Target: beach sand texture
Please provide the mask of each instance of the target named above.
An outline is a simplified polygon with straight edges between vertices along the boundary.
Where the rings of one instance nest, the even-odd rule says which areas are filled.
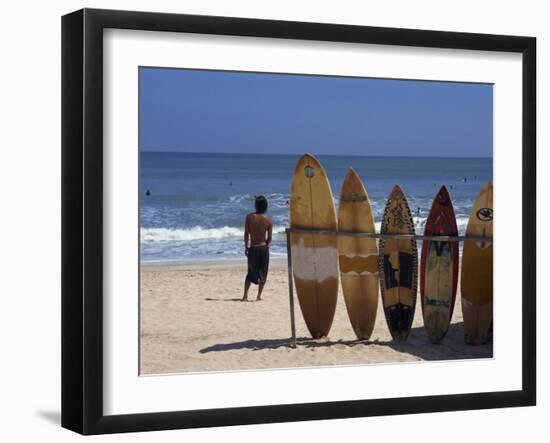
[[[231,262],[170,266],[141,265],[140,278],[140,374],[155,374],[304,367],[416,361],[431,361],[455,359],[490,358],[493,354],[492,341],[483,346],[468,346],[464,342],[460,292],[459,288],[454,312],[449,332],[440,345],[431,344],[424,328],[419,296],[412,330],[406,343],[396,343],[391,340],[380,301],[374,330],[369,342],[358,342],[350,324],[340,288],[334,321],[328,338],[313,340],[309,336],[296,299],[295,304],[296,331],[298,339],[296,349],[290,348],[290,327],[287,266],[285,261],[272,259],[267,283],[260,302],[240,302],[246,269],[244,256],[242,262]],[[252,285],[248,299],[255,300],[257,287]]]

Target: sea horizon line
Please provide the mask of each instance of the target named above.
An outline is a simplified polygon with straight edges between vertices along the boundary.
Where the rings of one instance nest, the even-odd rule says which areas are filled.
[[[170,150],[166,151],[148,150],[140,150],[139,153],[156,154],[178,154],[201,155],[240,155],[244,156],[248,155],[263,156],[275,156],[279,157],[286,156],[300,156],[307,153],[320,157],[349,157],[372,158],[437,158],[460,159],[493,159],[493,156],[448,156],[444,155],[440,156],[418,155],[419,156],[409,155],[379,155],[373,154],[369,155],[347,154],[320,154],[312,153],[311,151],[300,154],[286,153],[260,153],[238,152],[207,152],[185,151],[178,151]]]

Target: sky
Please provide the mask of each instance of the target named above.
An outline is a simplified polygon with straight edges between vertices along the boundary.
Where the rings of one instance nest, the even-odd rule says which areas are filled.
[[[321,155],[476,157],[492,157],[493,133],[493,86],[486,84],[458,83],[341,77],[192,70],[141,67],[139,71],[139,126],[141,151],[290,154],[312,152]]]

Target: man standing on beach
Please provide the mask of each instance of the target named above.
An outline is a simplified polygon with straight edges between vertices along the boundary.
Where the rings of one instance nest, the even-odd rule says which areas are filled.
[[[264,196],[259,196],[255,198],[255,206],[256,212],[248,214],[245,219],[244,246],[244,252],[248,259],[248,272],[245,279],[244,294],[241,301],[248,301],[248,293],[251,283],[258,284],[258,292],[256,301],[262,301],[261,295],[267,278],[269,263],[269,245],[272,239],[272,221],[266,214],[268,205],[267,200]]]

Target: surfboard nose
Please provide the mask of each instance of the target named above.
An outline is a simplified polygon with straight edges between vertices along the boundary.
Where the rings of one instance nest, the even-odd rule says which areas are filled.
[[[444,205],[448,205],[449,204],[451,200],[449,192],[445,185],[442,185],[437,193],[435,201],[436,201],[440,204]]]
[[[318,163],[318,161],[314,155],[310,153],[305,153],[300,157],[299,161],[309,162],[313,162]]]
[[[345,179],[345,180],[349,178],[347,177],[359,177],[357,173],[353,167],[349,167],[346,174]]]
[[[405,195],[402,189],[399,185],[396,184],[392,189],[391,193],[390,194],[390,198],[397,198],[404,197]]]
[[[293,179],[297,176],[295,175],[302,173],[306,175],[306,177],[310,178],[314,176],[316,171],[320,164],[314,156],[308,153],[306,153],[299,157],[296,163]]]
[[[345,184],[356,184],[360,182],[361,181],[359,176],[353,167],[349,167],[347,171],[344,179],[343,186],[343,188]]]

